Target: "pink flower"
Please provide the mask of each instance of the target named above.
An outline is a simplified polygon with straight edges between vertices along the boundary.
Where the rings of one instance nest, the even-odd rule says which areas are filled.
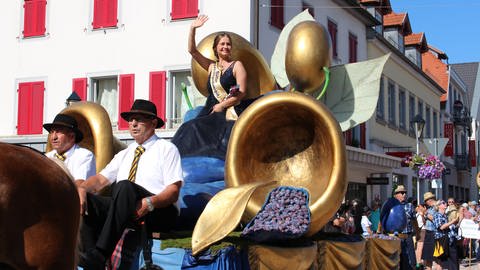
[[[416,154],[406,158],[405,163],[411,168],[416,171],[419,177],[423,179],[427,179],[429,180],[441,178],[443,170],[446,169],[444,165],[437,156],[421,154],[417,155]]]

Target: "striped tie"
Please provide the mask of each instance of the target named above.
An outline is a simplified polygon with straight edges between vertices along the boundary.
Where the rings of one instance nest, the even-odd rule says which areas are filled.
[[[61,154],[55,153],[54,156],[58,159],[62,161],[65,161],[66,157],[66,156],[65,154]]]
[[[137,170],[138,164],[139,159],[141,155],[145,152],[145,148],[139,145],[136,149],[134,158],[132,162],[131,168],[129,173],[128,180],[132,182],[135,182],[135,178]]]

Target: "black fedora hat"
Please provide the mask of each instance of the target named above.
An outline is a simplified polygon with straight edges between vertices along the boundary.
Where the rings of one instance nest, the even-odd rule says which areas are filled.
[[[66,127],[72,130],[75,134],[75,143],[76,143],[80,142],[83,138],[83,133],[78,129],[78,125],[76,119],[68,115],[64,114],[57,114],[52,123],[47,123],[42,126],[49,132],[50,132],[53,127],[58,126],[62,127]]]
[[[160,128],[164,125],[164,121],[160,118],[157,115],[157,109],[155,105],[155,104],[150,101],[141,99],[136,99],[138,100],[135,100],[130,110],[131,111],[123,112],[122,111],[121,116],[124,120],[129,121],[130,116],[134,114],[141,114],[153,117],[157,119],[157,124],[156,128]]]

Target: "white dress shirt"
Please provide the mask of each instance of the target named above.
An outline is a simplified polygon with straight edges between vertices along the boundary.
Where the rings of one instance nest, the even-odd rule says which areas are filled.
[[[139,160],[135,179],[135,183],[141,186],[153,194],[159,194],[169,185],[179,181],[183,182],[183,176],[179,151],[174,144],[158,137],[155,134],[142,144],[145,149]],[[132,162],[135,154],[135,150],[138,145],[135,141],[125,149],[116,154],[109,164],[99,173],[107,178],[111,184],[117,181],[128,181],[128,177]]]
[[[92,152],[84,148],[80,147],[75,143],[68,151],[63,154],[67,157],[65,158],[64,163],[74,178],[74,180],[82,179],[84,180],[91,176],[96,174],[96,162],[95,157]],[[53,150],[45,154],[50,158],[55,158],[56,150]]]

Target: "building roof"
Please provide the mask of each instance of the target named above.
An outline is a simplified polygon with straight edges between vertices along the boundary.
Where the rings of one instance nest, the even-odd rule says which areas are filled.
[[[466,85],[467,89],[468,100],[473,101],[473,97],[475,94],[475,87],[477,84],[480,85],[480,62],[474,62],[470,63],[451,64],[452,67],[455,71],[461,78]],[[476,104],[471,104],[477,107],[479,106]],[[478,92],[480,89],[477,89]],[[473,107],[472,110],[473,113]]]
[[[384,15],[383,19],[384,21],[384,26],[402,26],[407,16],[407,14],[405,13],[399,13],[391,12],[391,13]]]
[[[404,38],[405,42],[405,46],[410,46],[415,45],[419,47],[422,53],[427,51],[428,49],[428,45],[426,39],[426,38],[423,32],[419,33],[413,33],[405,36]]]
[[[410,26],[409,18],[407,13],[398,13],[392,12],[383,16],[383,25],[386,27],[395,27],[400,28],[403,34],[406,35],[412,33],[411,24]]]
[[[358,1],[361,5],[370,6],[375,6],[375,7],[389,12],[386,13],[390,13],[392,11],[391,7],[390,0],[358,0]]]

